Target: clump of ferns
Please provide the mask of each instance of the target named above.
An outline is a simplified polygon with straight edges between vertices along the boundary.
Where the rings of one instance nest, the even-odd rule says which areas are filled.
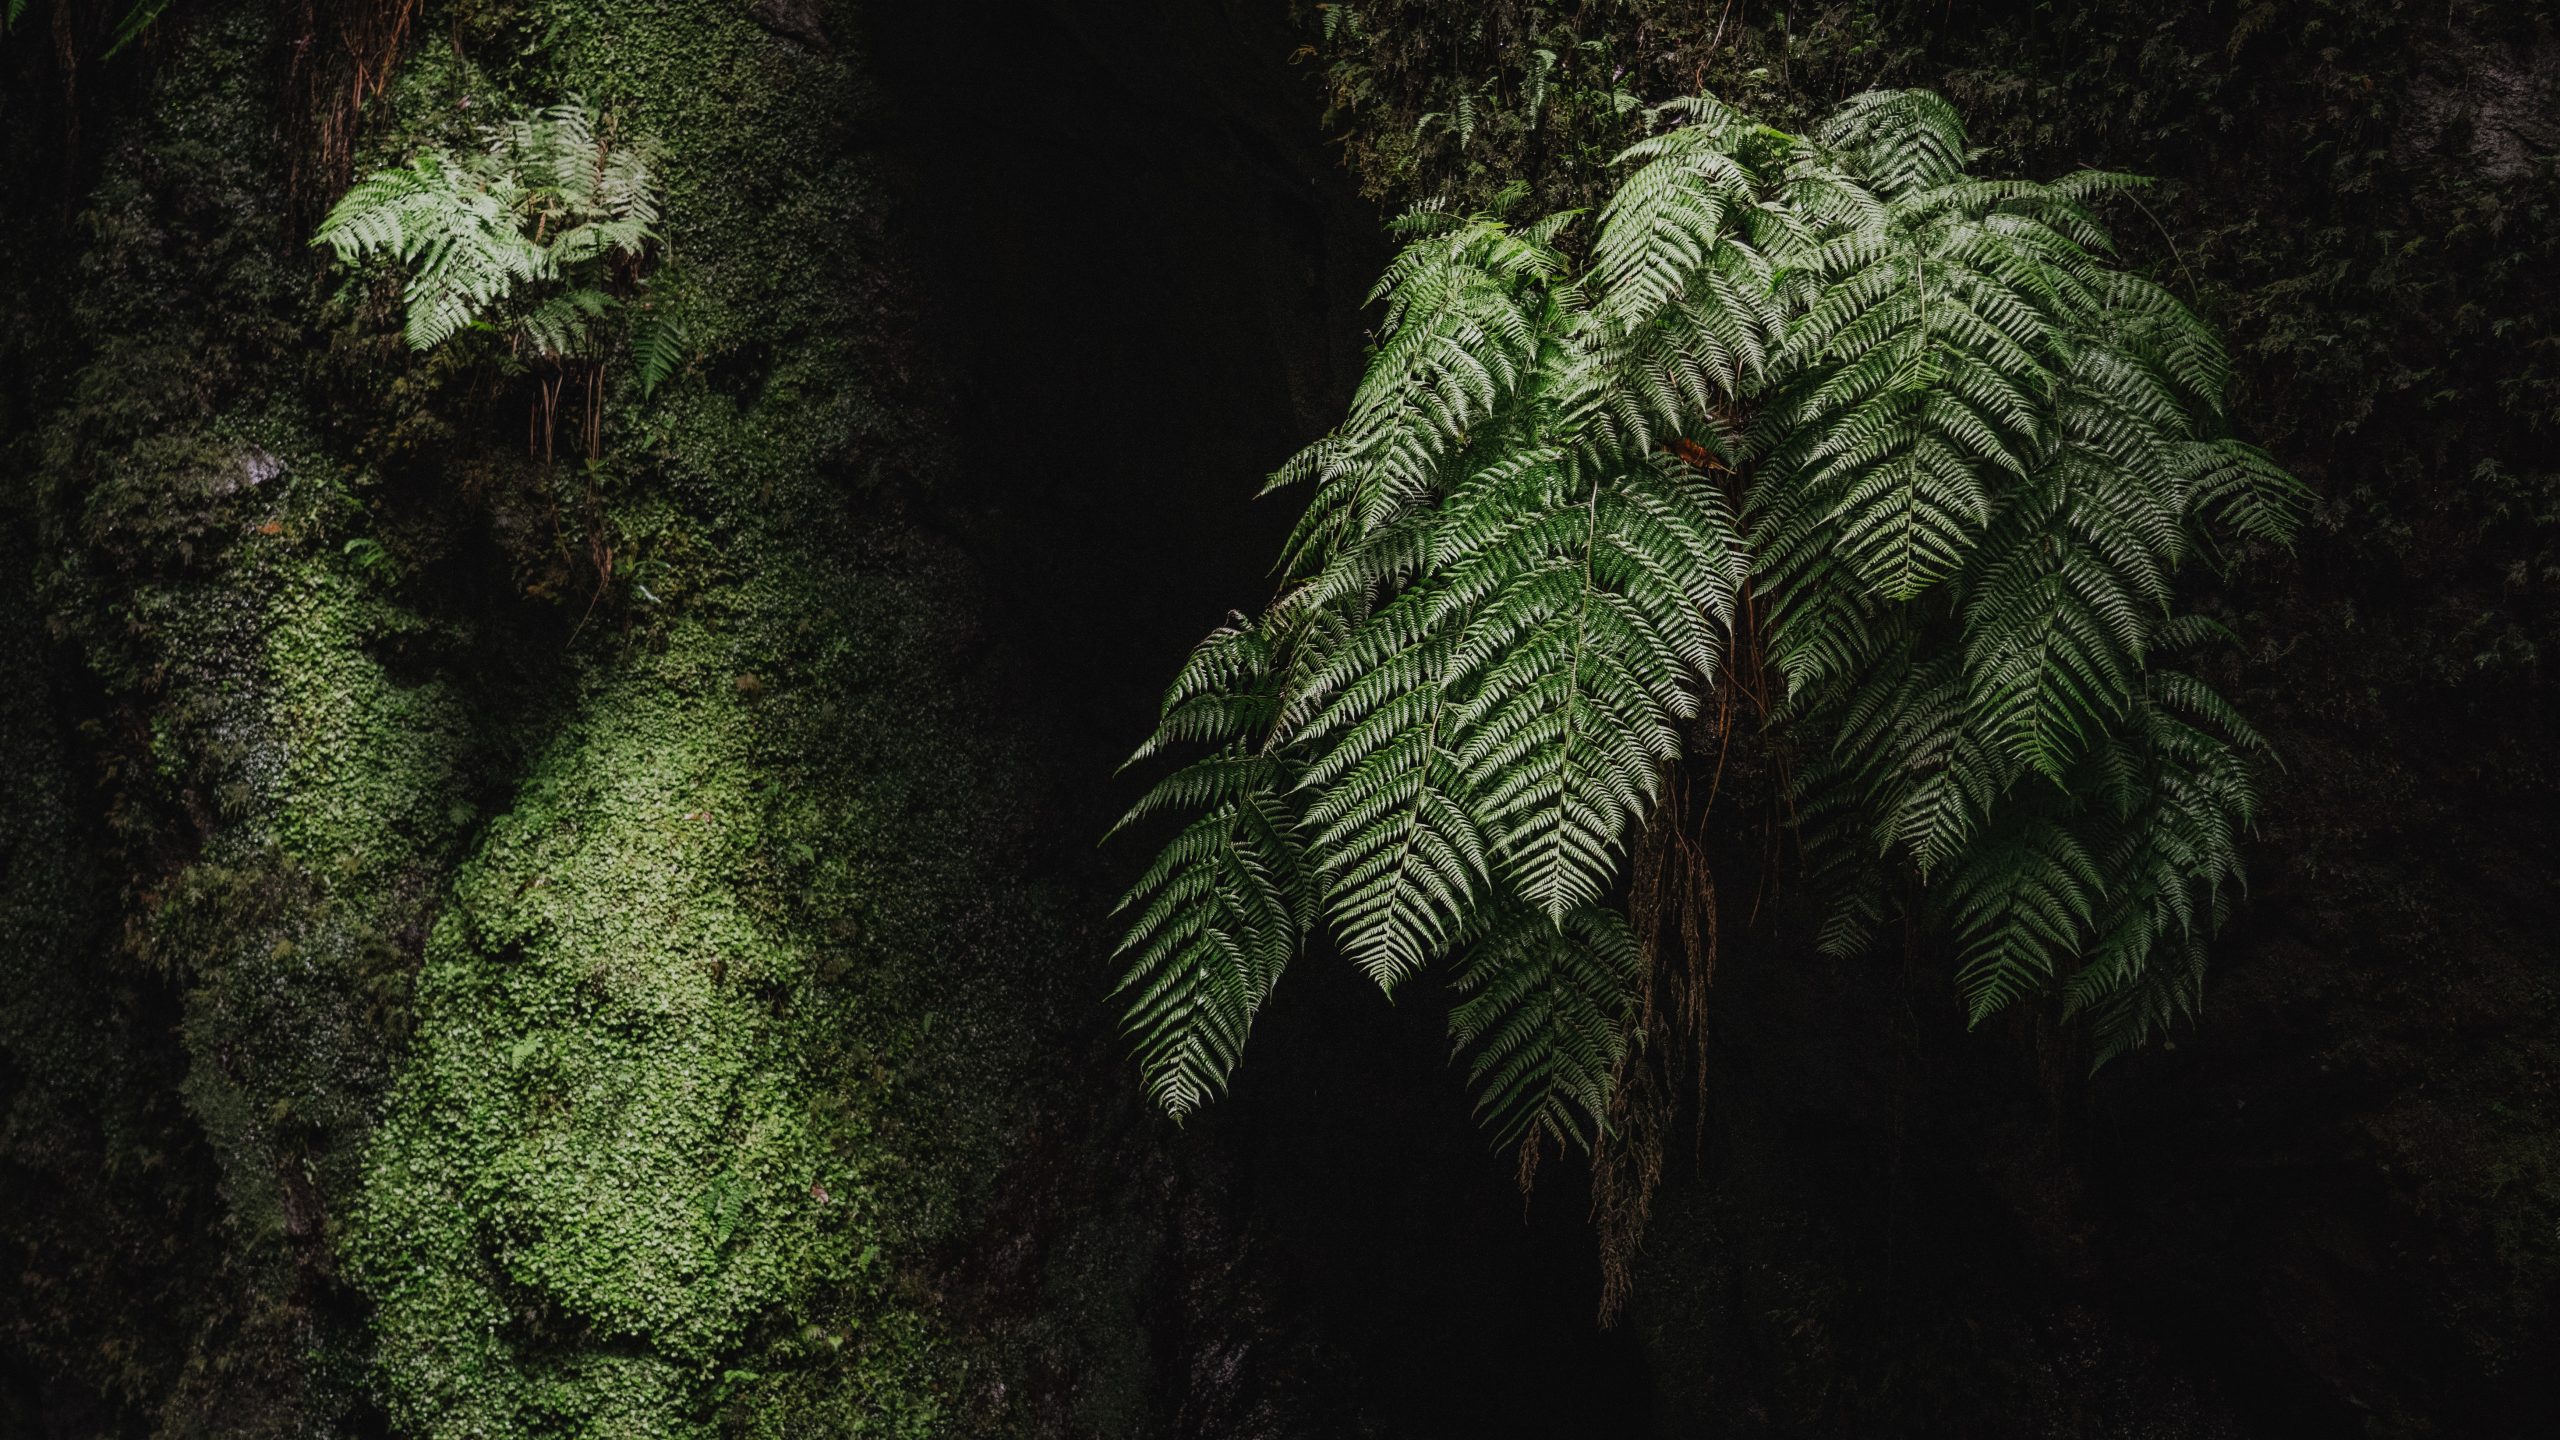
[[[576,433],[590,462],[600,456],[608,371],[618,362],[632,365],[645,395],[684,365],[687,341],[667,268],[658,147],[650,138],[621,136],[617,123],[575,99],[481,130],[477,149],[427,149],[403,166],[377,171],[353,185],[326,216],[312,240],[351,267],[380,256],[404,269],[405,338],[413,351],[430,352],[468,335],[488,338],[501,374],[531,377],[535,387],[527,419],[528,450],[552,461],[565,393],[577,389]]]
[[[1689,785],[1693,753],[1758,712],[1788,765],[1785,821],[1828,912],[1822,947],[1848,955],[1885,927],[1939,937],[1972,1018],[2031,1001],[2084,1023],[2098,1064],[2161,1033],[2198,1005],[2205,945],[2238,888],[2259,737],[2181,660],[2223,633],[2177,603],[2180,568],[2289,542],[2303,499],[2298,483],[2229,431],[2229,367],[2217,337],[2168,291],[2119,267],[2091,204],[2140,180],[2086,171],[2049,184],[1975,178],[1960,118],[1933,93],[1856,96],[1806,136],[1780,131],[1706,96],[1661,106],[1579,257],[1563,240],[1580,217],[1416,212],[1377,293],[1384,324],[1345,423],[1283,466],[1272,485],[1309,490],[1271,605],[1213,631],[1179,672],[1140,758],[1193,751],[1129,816],[1176,816],[1180,828],[1126,897],[1126,1024],[1153,1097],[1178,1118],[1221,1092],[1285,966],[1319,930],[1385,989],[1454,959],[1452,1034],[1497,1142],[1591,1146],[1639,1226],[1664,1104],[1667,1033],[1702,1025],[1716,910]]]

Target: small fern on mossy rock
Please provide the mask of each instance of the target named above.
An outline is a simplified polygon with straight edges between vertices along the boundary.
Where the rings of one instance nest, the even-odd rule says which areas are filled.
[[[1186,821],[1127,897],[1127,1022],[1154,1098],[1178,1117],[1220,1092],[1279,973],[1318,925],[1383,987],[1458,956],[1456,1031],[1488,1126],[1501,1141],[1594,1140],[1637,1034],[1649,950],[1626,920],[1624,859],[1682,762],[1700,702],[1737,683],[1735,633],[1781,680],[1769,714],[1803,756],[1790,781],[1801,848],[1831,910],[1824,946],[1848,953],[1896,913],[1948,938],[1972,1016],[2039,995],[2092,1022],[2100,1061],[2155,1035],[2197,1003],[2202,948],[2238,884],[2256,735],[2174,656],[2221,633],[2173,604],[2181,564],[2291,537],[2302,501],[2298,484],[2227,430],[2228,367],[2215,335],[2165,290],[2116,267],[2091,200],[2142,181],[2090,172],[2047,184],[1974,178],[1961,120],[1933,93],[1856,96],[1807,137],[1777,131],[1707,96],[1663,106],[1579,260],[1562,242],[1576,218],[1416,213],[1382,283],[1383,331],[1344,425],[1287,463],[1273,483],[1311,488],[1269,609],[1216,630],[1181,669],[1140,759],[1172,746],[1205,747],[1130,812]]]
[[[504,335],[509,360],[550,371],[543,404],[556,408],[560,378],[575,371],[587,389],[592,453],[603,366],[621,342],[647,394],[685,363],[685,335],[664,279],[658,147],[646,137],[622,139],[613,124],[574,99],[483,131],[481,148],[466,154],[434,149],[360,180],[331,210],[312,239],[349,266],[385,254],[407,267],[405,336],[413,350],[428,351],[477,326]]]

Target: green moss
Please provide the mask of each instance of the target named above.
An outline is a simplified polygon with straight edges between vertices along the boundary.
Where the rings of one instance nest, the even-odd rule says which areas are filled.
[[[387,1373],[418,1433],[605,1434],[689,1434],[710,1386],[739,1365],[758,1326],[805,1323],[816,1282],[860,1277],[878,1231],[858,1131],[831,1147],[812,1126],[808,1098],[827,1078],[803,1074],[797,1031],[811,1020],[812,955],[757,922],[735,887],[755,866],[765,836],[746,737],[752,702],[681,682],[680,658],[709,659],[710,679],[726,674],[724,648],[695,633],[670,646],[669,656],[603,691],[546,756],[508,814],[489,830],[430,941],[419,1001],[425,1027],[376,1163],[354,1245],[381,1306]]]
[[[176,32],[89,205],[68,400],[37,429],[36,516],[47,541],[43,591],[54,624],[86,664],[102,712],[90,730],[106,782],[110,867],[121,878],[127,921],[90,962],[122,985],[176,994],[186,1115],[218,1178],[217,1201],[171,1318],[186,1334],[158,1393],[131,1397],[162,1434],[280,1434],[333,1423],[358,1402],[362,1332],[345,1323],[328,1240],[387,1076],[407,984],[399,934],[417,925],[455,842],[462,778],[479,738],[445,675],[392,679],[380,653],[387,637],[416,622],[388,602],[367,603],[341,543],[363,512],[359,477],[333,458],[290,363],[316,297],[285,201],[278,90],[291,37],[263,7],[231,4]]]
[[[236,0],[171,18],[87,210],[58,390],[14,446],[32,462],[45,611],[101,699],[90,742],[107,781],[103,861],[128,921],[88,973],[58,950],[101,932],[62,922],[45,976],[97,975],[98,987],[31,986],[0,1027],[12,1065],[131,1074],[131,1134],[107,1151],[203,1165],[171,1200],[198,1229],[124,1208],[89,1243],[103,1255],[188,1254],[134,1303],[26,1294],[59,1329],[119,1332],[106,1360],[46,1349],[47,1363],[163,1435],[342,1432],[380,1404],[408,1434],[944,1434],[958,1421],[970,1362],[935,1314],[918,1258],[967,1224],[1020,1094],[1042,919],[993,868],[1009,833],[1003,744],[965,694],[969,596],[950,558],[887,515],[936,463],[928,400],[906,377],[876,193],[852,139],[865,102],[852,60],[766,33],[735,3],[433,5],[412,56],[365,119],[364,155],[395,158],[509,109],[581,91],[667,142],[671,232],[687,273],[704,363],[645,403],[623,382],[599,463],[543,465],[523,456],[524,394],[466,353],[417,358],[399,349],[379,286],[343,283],[303,243],[290,173],[296,7]],[[83,852],[51,821],[8,840],[11,935],[56,924],[31,890]],[[178,1026],[127,1058],[69,1045],[119,1005],[118,984],[171,997]],[[31,1187],[99,1152],[87,1143],[13,1149]],[[17,1114],[67,1116],[12,1071],[0,1076]],[[946,957],[983,944],[1008,958],[952,978]]]
[[[418,1435],[946,1434],[960,1421],[967,1367],[911,1267],[967,1215],[1010,1106],[1023,999],[1000,965],[949,977],[951,947],[989,930],[990,852],[1007,834],[997,745],[983,739],[953,652],[970,601],[951,561],[865,501],[932,460],[925,431],[890,357],[878,199],[845,130],[863,102],[850,64],[764,32],[731,5],[558,5],[466,14],[466,56],[423,55],[401,82],[383,153],[471,113],[582,91],[665,143],[671,243],[687,269],[707,362],[645,402],[625,390],[608,413],[605,462],[528,479],[594,505],[590,541],[617,556],[604,594],[590,571],[567,587],[584,614],[567,664],[574,695],[499,815],[478,832],[425,947],[416,1036],[372,1152],[344,1246],[374,1303],[380,1377],[395,1423]]]
[[[873,123],[847,5],[832,6],[833,49],[761,27],[744,0],[453,0],[419,14],[409,54],[357,126],[358,165],[575,91],[666,144],[667,229],[693,313],[697,363],[646,401],[618,377],[593,465],[528,455],[524,377],[508,377],[485,346],[414,357],[400,346],[394,284],[334,273],[303,241],[325,195],[294,192],[310,133],[296,57],[327,54],[352,7],[199,0],[128,55],[90,132],[104,178],[78,199],[83,228],[50,240],[21,308],[54,291],[74,296],[23,453],[45,554],[40,602],[94,714],[65,793],[98,795],[96,941],[49,954],[164,1003],[128,1068],[128,1097],[172,1144],[171,1215],[120,1213],[113,1236],[67,1238],[39,1258],[41,1323],[76,1338],[42,1353],[113,1392],[119,1433],[488,1435],[948,1435],[1014,1427],[1031,1402],[1005,1366],[1039,1346],[1051,1370],[1103,1356],[1106,1379],[1080,1374],[1078,1403],[1124,1430],[1146,1412],[1156,1359],[1142,1336],[1151,1200],[1115,1201],[1108,1246],[1070,1267],[1108,1305],[1006,1293],[1005,1315],[949,1315],[938,1289],[954,1256],[986,1241],[987,1196],[1027,1128],[1033,1078],[1087,1053],[1060,1040],[1091,1008],[1092,965],[1057,963],[1083,936],[1018,877],[1026,823],[1016,747],[977,695],[979,604],[950,545],[925,527],[962,510],[943,505],[941,397],[915,370],[915,324],[864,153]],[[131,1302],[63,1298],[73,1242],[135,1259]],[[95,996],[45,993],[29,1023],[48,1046],[109,1008]],[[92,1150],[48,1151],[59,1175]]]

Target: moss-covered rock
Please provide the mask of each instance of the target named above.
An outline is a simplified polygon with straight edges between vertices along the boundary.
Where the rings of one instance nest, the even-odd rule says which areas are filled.
[[[119,1074],[137,1106],[205,1177],[181,1208],[196,1228],[115,1210],[94,1225],[152,1237],[14,1232],[13,1240],[124,1257],[183,1250],[162,1315],[112,1340],[104,1363],[20,1336],[37,1404],[98,1406],[101,1427],[178,1434],[334,1433],[381,1422],[410,1435],[950,1434],[968,1352],[941,1339],[923,1256],[969,1216],[1043,1023],[1038,903],[1002,879],[1012,752],[976,705],[966,568],[897,515],[930,494],[939,459],[861,133],[867,100],[849,47],[730,3],[433,5],[360,122],[359,161],[393,160],[491,117],[583,92],[666,144],[667,228],[684,268],[696,363],[651,399],[616,381],[598,457],[527,457],[528,384],[467,353],[413,358],[391,343],[380,277],[335,277],[301,233],[320,204],[296,51],[341,37],[299,6],[235,2],[182,9],[154,30],[72,247],[30,239],[31,271],[77,287],[64,328],[20,345],[76,379],[25,395],[13,437],[59,652],[13,630],[12,649],[71,658],[95,698],[87,740],[110,799],[93,886],[49,692],[31,689],[9,732],[30,799],[8,837],[11,959],[31,980],[6,1027],[18,1194],[118,1137],[43,1142],[31,1126],[89,1119],[42,1072]],[[144,987],[178,1009],[173,1036],[98,1055],[100,1023],[149,1011],[117,990]],[[65,1329],[113,1330],[114,1305],[64,1299],[48,1314]],[[158,1101],[151,1066],[181,1070],[182,1115]],[[955,978],[951,954],[999,954]]]

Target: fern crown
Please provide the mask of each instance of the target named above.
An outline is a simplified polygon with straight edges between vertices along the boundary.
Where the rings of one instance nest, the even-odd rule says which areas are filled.
[[[1456,956],[1454,1033],[1495,1136],[1593,1138],[1630,1049],[1651,943],[1624,915],[1622,863],[1684,753],[1702,700],[1731,683],[1737,621],[1779,677],[1773,719],[1791,752],[1799,841],[1831,910],[1824,945],[1849,952],[1897,908],[1947,938],[1973,1016],[2048,993],[2093,1022],[2101,1058],[2152,1035],[2196,1004],[2203,941],[2233,893],[2251,800],[2248,725],[2174,658],[2215,632],[2175,607],[2174,577],[2188,557],[2290,538],[2301,500],[2296,483],[2226,428],[2227,365],[2216,337],[2167,291],[2117,267],[2092,203],[2139,180],[2086,172],[2049,184],[1977,179],[1959,117],[1933,93],[1862,94],[1805,136],[1777,131],[1707,96],[1663,106],[1579,258],[1561,243],[1572,216],[1526,223],[1421,210],[1376,292],[1382,332],[1345,421],[1274,477],[1309,493],[1273,604],[1210,635],[1181,669],[1141,758],[1173,746],[1197,752],[1138,803],[1131,820],[1171,812],[1181,828],[1124,900],[1127,1022],[1153,1097],[1178,1117],[1220,1092],[1285,964],[1319,929],[1384,987]]]

